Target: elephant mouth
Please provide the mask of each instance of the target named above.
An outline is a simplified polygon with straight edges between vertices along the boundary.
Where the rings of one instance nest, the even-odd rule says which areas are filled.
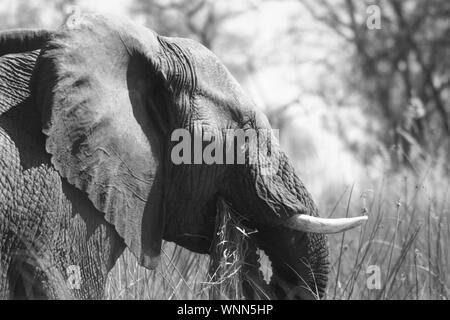
[[[329,270],[327,238],[324,233],[335,233],[355,227],[365,221],[368,217],[362,217],[339,219],[325,219],[304,214],[297,214],[285,220],[281,220],[273,225],[259,224],[238,212],[224,198],[219,198],[216,203],[217,209],[215,218],[208,223],[210,234],[206,235],[189,233],[178,234],[174,239],[165,239],[174,242],[194,252],[207,254],[211,256],[210,272],[214,277],[213,282],[223,283],[223,279],[239,277],[237,283],[246,298],[251,299],[297,299],[304,300],[319,299],[324,296],[327,284]]]
[[[224,279],[229,282],[232,277],[237,278],[243,297],[250,300],[284,300],[288,299],[311,300],[319,299],[325,285],[316,283],[316,279],[321,277],[311,275],[317,273],[327,274],[326,266],[316,265],[313,271],[309,263],[305,261],[306,235],[288,237],[284,237],[280,234],[288,234],[290,230],[282,230],[275,228],[264,231],[259,231],[255,228],[236,222],[235,217],[228,216],[224,217],[219,215],[215,230],[216,237],[212,238],[201,234],[184,233],[165,240],[172,241],[193,252],[203,254],[209,254],[211,258],[209,274],[214,279],[210,282],[223,284]],[[213,296],[214,299],[222,299],[226,296],[233,296],[234,293],[225,294],[221,292],[220,296]]]
[[[215,244],[214,250],[211,254],[211,259],[210,274],[215,276],[213,283],[221,283],[228,281],[231,275],[237,277],[243,298],[250,300],[316,300],[320,299],[326,286],[326,278],[324,283],[319,283],[310,275],[320,270],[311,270],[308,263],[303,262],[299,265],[291,264],[288,258],[273,253],[273,249],[267,247],[259,243],[257,236],[244,239],[245,244],[239,243],[234,243],[227,248],[221,250],[220,245]],[[223,291],[220,296],[212,297],[215,299],[224,297]],[[220,270],[221,266],[226,266],[226,270]],[[327,274],[326,266],[322,273]],[[238,299],[242,297],[230,295]],[[300,256],[297,261],[303,261]],[[235,260],[241,258],[240,262]],[[237,263],[238,267],[234,267]]]
[[[211,258],[210,273],[213,277],[213,283],[218,283],[226,290],[233,288],[227,297],[233,297],[237,299],[264,300],[284,300],[288,299],[315,300],[323,296],[326,286],[328,270],[328,250],[322,250],[322,243],[318,242],[318,252],[311,248],[310,237],[307,233],[300,232],[279,226],[258,230],[247,219],[239,220],[235,217],[241,217],[224,203],[219,202],[216,220],[215,237],[212,241],[209,254]],[[235,296],[236,286],[242,293],[243,297]],[[234,277],[239,279],[232,285],[223,285],[229,283]],[[211,297],[217,299],[222,299],[224,295],[221,291],[221,295]]]

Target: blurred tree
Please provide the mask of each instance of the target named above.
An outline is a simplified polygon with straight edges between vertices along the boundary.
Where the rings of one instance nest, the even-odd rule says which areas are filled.
[[[168,36],[176,36],[193,38],[200,42],[208,48],[212,48],[216,39],[221,29],[221,25],[227,20],[247,11],[249,8],[255,6],[250,2],[246,2],[244,6],[238,6],[228,5],[230,1],[190,0],[136,0],[131,10],[134,15],[143,17],[147,25],[161,34]]]
[[[0,0],[0,8],[2,8],[0,15],[0,29],[23,28],[54,28],[61,24],[66,13],[66,9],[69,7],[77,4],[79,0],[43,0],[39,1],[19,0]]]
[[[260,67],[277,62],[276,53],[280,54],[279,49],[276,45],[269,45],[266,53],[258,52],[251,52],[252,43],[257,40],[243,34],[242,30],[236,28],[228,29],[223,26],[236,18],[251,11],[257,11],[266,1],[260,1],[200,0],[135,0],[131,7],[131,14],[138,17],[143,18],[145,24],[160,34],[170,36],[187,37],[198,41],[219,55],[227,66],[238,79],[242,79],[254,76]],[[282,131],[289,120],[285,112],[298,101],[297,97],[293,102],[283,103],[278,106],[266,106],[265,100],[260,107],[265,110],[271,124]],[[243,60],[233,61],[233,51],[239,52],[240,58],[245,57]]]
[[[358,0],[299,0],[314,17],[328,26],[351,45],[354,51],[354,72],[348,76],[347,82],[350,90],[359,90],[370,102],[369,113],[378,117],[385,126],[379,137],[388,146],[393,148],[395,156],[400,163],[409,163],[426,156],[435,156],[442,152],[449,157],[450,135],[450,67],[450,2],[446,0],[417,1],[413,0]],[[381,13],[381,24],[379,29],[368,28],[372,14],[368,12],[369,5],[377,5]]]

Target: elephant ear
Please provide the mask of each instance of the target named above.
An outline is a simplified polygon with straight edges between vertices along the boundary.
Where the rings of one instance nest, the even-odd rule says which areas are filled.
[[[164,144],[159,119],[158,110],[162,110],[159,89],[164,78],[158,69],[159,49],[157,36],[149,30],[131,23],[95,15],[84,15],[67,20],[71,23],[63,26],[44,50],[40,58],[36,93],[43,120],[43,132],[47,136],[46,149],[51,155],[52,164],[68,182],[85,192],[96,208],[104,214],[106,220],[113,225],[143,267],[154,268],[158,262],[164,226],[163,189],[163,169]]]

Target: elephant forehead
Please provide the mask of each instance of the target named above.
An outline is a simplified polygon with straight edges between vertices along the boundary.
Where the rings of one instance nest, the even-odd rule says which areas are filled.
[[[160,37],[167,48],[176,48],[176,50],[167,50],[175,53],[179,62],[184,63],[183,72],[183,79],[194,83],[189,83],[194,89],[195,98],[197,107],[204,109],[200,113],[211,111],[215,116],[223,115],[237,122],[244,122],[249,118],[254,118],[254,114],[256,109],[255,105],[251,98],[246,94],[238,82],[215,54],[201,44],[191,39],[164,37]],[[173,53],[168,56],[174,56]],[[178,58],[183,55],[182,59]]]

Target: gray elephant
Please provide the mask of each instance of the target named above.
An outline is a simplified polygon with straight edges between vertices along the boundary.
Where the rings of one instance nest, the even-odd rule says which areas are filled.
[[[285,155],[276,142],[271,145],[270,156],[276,166],[271,174],[264,173],[262,163],[270,157],[267,153],[248,147],[249,139],[236,143],[231,152],[245,151],[245,163],[195,163],[173,161],[175,143],[172,133],[179,128],[193,133],[200,122],[200,132],[220,132],[212,140],[221,141],[223,131],[271,130],[267,118],[257,109],[228,71],[210,51],[192,40],[159,36],[152,31],[120,18],[89,13],[71,16],[61,28],[55,31],[37,30],[21,30],[0,32],[0,298],[102,298],[107,274],[127,246],[141,265],[152,270],[158,263],[162,239],[174,242],[194,252],[208,254],[215,235],[216,203],[219,197],[225,199],[248,227],[257,231],[251,236],[255,244],[266,252],[272,263],[273,276],[269,286],[274,298],[319,298],[325,293],[328,270],[328,251],[325,233],[341,232],[361,224],[367,218],[319,219],[316,206]],[[74,289],[66,285],[70,266],[79,266],[82,285]]]

